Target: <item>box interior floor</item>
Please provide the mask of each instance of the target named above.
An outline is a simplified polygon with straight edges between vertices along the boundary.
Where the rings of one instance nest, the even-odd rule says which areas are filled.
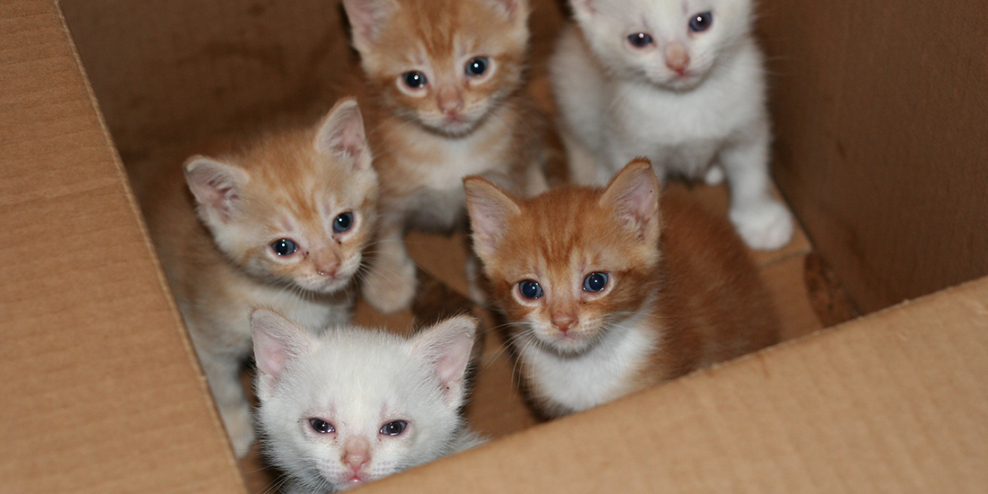
[[[191,146],[203,140],[240,131],[286,116],[314,117],[337,98],[331,87],[354,66],[355,56],[348,47],[338,3],[329,1],[279,2],[271,0],[248,2],[206,2],[152,0],[136,3],[116,0],[62,1],[60,7],[112,140],[129,171],[154,162],[180,163]],[[859,219],[848,219],[839,229],[841,239],[825,231],[834,216],[847,212],[843,205],[835,215],[820,214],[820,201],[833,205],[818,193],[803,195],[808,179],[832,186],[835,179],[798,162],[823,145],[802,136],[813,120],[801,120],[793,114],[836,105],[833,98],[860,102],[863,94],[847,90],[836,96],[827,92],[825,81],[797,86],[820,75],[797,64],[773,61],[769,69],[784,68],[784,74],[773,73],[773,109],[779,129],[776,166],[780,186],[816,243],[827,246],[820,257],[802,228],[788,246],[775,252],[753,253],[783,321],[784,339],[791,340],[857,315],[857,306],[868,312],[988,273],[988,260],[969,260],[986,251],[984,235],[969,234],[985,215],[983,199],[966,199],[951,214],[930,235],[949,230],[942,242],[916,250],[945,260],[942,277],[929,276],[914,251],[908,274],[882,277],[891,269],[882,249],[895,249],[898,227],[880,228],[878,240],[862,235]],[[490,332],[467,417],[475,428],[493,438],[505,437],[537,425],[515,391],[511,362],[498,335]],[[423,269],[460,293],[465,293],[463,238],[411,232],[407,239],[409,251]],[[535,0],[530,24],[533,32],[529,93],[549,115],[553,111],[544,64],[565,13],[559,1]],[[797,29],[784,21],[813,17],[796,6],[785,12],[780,2],[765,2],[762,28],[770,60],[814,50],[806,44],[792,42]],[[824,155],[846,161],[874,158],[864,143],[842,143],[842,136],[862,129],[840,129],[837,117],[827,113],[829,146]],[[274,479],[255,453],[239,463],[250,492],[266,492]],[[411,312],[384,317],[361,305],[357,316],[360,323],[404,331],[413,323]],[[695,185],[689,190],[714,212],[726,214],[727,190]],[[963,198],[973,182],[988,183],[983,167],[951,180],[950,188]],[[950,151],[950,157],[961,164],[974,162],[978,152],[968,145]],[[968,77],[988,76],[984,60],[968,61]],[[879,198],[870,203],[853,202],[847,208],[861,208],[869,222],[880,216],[869,209]],[[830,21],[844,29],[861,24],[844,14]],[[968,130],[969,137],[988,139],[983,126]],[[963,94],[986,107],[984,92]],[[539,427],[546,434],[559,435],[557,423]],[[949,148],[952,141],[939,143],[923,155]],[[959,256],[943,255],[954,245],[964,245]],[[827,19],[813,19],[806,24],[818,31]],[[835,53],[847,47],[847,36],[835,41]],[[859,250],[853,263],[844,253],[847,248]],[[912,193],[918,189],[902,186],[911,199],[926,200]],[[846,298],[837,279],[846,283],[853,296]],[[970,447],[961,452],[983,454],[984,447]],[[833,56],[826,53],[805,57],[810,61]],[[920,113],[928,102],[918,102],[911,110]],[[820,91],[811,97],[797,96],[803,90]],[[530,436],[516,435],[513,440],[523,444]],[[833,262],[837,275],[830,271],[823,259]],[[879,31],[888,33],[889,25],[879,25]],[[636,405],[650,397],[635,396]],[[846,57],[844,67],[858,63]]]

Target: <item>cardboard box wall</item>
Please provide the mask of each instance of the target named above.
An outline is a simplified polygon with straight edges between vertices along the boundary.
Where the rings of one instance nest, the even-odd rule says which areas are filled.
[[[11,0],[0,5],[0,225],[9,240],[0,250],[0,481],[3,492],[236,492],[244,488],[137,214],[114,143],[126,162],[176,158],[185,143],[285,111],[308,112],[350,55],[340,32],[337,8],[331,2],[160,2]],[[988,280],[982,280],[650,391],[597,410],[527,430],[478,450],[367,487],[367,491],[524,492],[981,492],[988,488],[988,386]],[[762,24],[774,71],[773,105],[778,131],[777,172],[784,193],[859,305],[869,310],[985,273],[984,133],[986,62],[975,3],[956,5],[951,14],[914,2],[802,6],[768,2]],[[559,14],[552,3],[538,2],[533,20],[536,58],[545,53]]]

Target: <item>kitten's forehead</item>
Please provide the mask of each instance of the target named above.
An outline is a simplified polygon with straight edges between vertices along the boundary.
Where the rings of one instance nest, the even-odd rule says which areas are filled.
[[[338,332],[327,337],[318,352],[307,357],[307,362],[299,367],[308,369],[304,378],[300,378],[300,383],[308,387],[309,401],[327,410],[331,409],[340,419],[361,424],[362,428],[377,426],[380,420],[394,420],[403,417],[389,417],[396,414],[413,413],[420,407],[441,400],[438,383],[434,383],[435,377],[420,361],[407,352],[407,343],[397,337],[371,330],[342,328],[328,330]]]
[[[494,0],[403,0],[400,4],[400,12],[392,19],[390,27],[384,34],[382,55],[389,51],[395,56],[401,57],[405,63],[416,65],[432,64],[458,60],[469,55],[522,49],[528,32],[522,24],[521,33],[506,32],[514,27],[503,13],[497,11],[493,6]]]
[[[737,12],[746,12],[750,7],[750,0],[592,0],[592,4],[599,15],[609,20],[614,27],[629,31],[641,29],[652,34],[687,34],[687,27],[683,21],[685,17],[701,12],[712,11],[720,16],[724,15],[733,17]]]
[[[563,187],[521,203],[522,212],[511,226],[505,240],[505,249],[500,255],[503,265],[538,276],[550,276],[561,280],[586,269],[624,269],[626,262],[622,256],[633,242],[633,236],[619,226],[612,212],[598,205],[601,193],[597,191]]]

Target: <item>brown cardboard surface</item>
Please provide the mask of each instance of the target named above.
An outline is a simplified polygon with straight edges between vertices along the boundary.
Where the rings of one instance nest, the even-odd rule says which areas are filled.
[[[988,59],[985,3],[969,0],[944,5],[916,0],[903,0],[817,4],[770,1],[762,2],[761,26],[771,74],[771,103],[776,132],[775,178],[818,249],[830,263],[859,309],[868,312],[967,280],[988,274],[988,167],[984,166],[988,153]]]
[[[234,492],[244,490],[189,347],[140,228],[134,206],[54,4],[41,0],[13,0],[0,5],[0,228],[10,239],[0,250],[0,442],[0,492]],[[988,281],[982,280],[667,385],[573,417],[536,427],[513,387],[513,365],[495,331],[489,333],[468,416],[475,428],[501,441],[367,487],[382,492],[983,492],[988,486],[987,389]],[[870,300],[869,310],[973,276],[984,263],[984,237],[972,237],[970,225],[984,225],[984,168],[973,160],[986,130],[971,123],[985,109],[984,52],[967,46],[985,38],[974,3],[950,9],[970,16],[951,24],[910,0],[887,15],[888,1],[859,6],[766,5],[763,25],[770,53],[782,189],[857,301]],[[325,105],[328,91],[350,61],[335,2],[63,0],[61,4],[113,138],[128,167],[154,160],[181,160],[183,147],[205,137],[257,125],[282,113],[306,114]],[[755,256],[780,309],[787,339],[819,329],[806,297],[801,262],[812,247],[802,232],[784,250]],[[463,294],[463,237],[410,234],[409,251],[422,266]],[[544,63],[561,18],[557,1],[535,0],[531,93],[550,111]],[[358,321],[402,330],[412,321],[408,312],[384,318],[361,306]],[[254,492],[270,486],[255,457],[240,465]],[[692,191],[714,211],[726,209],[725,190],[700,186]],[[925,71],[901,73],[909,49]],[[892,47],[903,35],[896,27],[908,28],[916,40]],[[967,61],[963,85],[949,84]]]
[[[780,345],[720,367],[698,373],[602,407],[542,425],[474,450],[371,484],[356,492],[494,492],[540,493],[551,492],[696,493],[757,492],[982,493],[988,484],[988,382],[988,277],[788,344]]]
[[[43,0],[9,0],[0,4],[0,178],[0,229],[7,239],[0,248],[0,438],[0,489],[4,492],[236,492],[244,490],[216,416],[142,230],[119,163],[103,127],[55,3]]]

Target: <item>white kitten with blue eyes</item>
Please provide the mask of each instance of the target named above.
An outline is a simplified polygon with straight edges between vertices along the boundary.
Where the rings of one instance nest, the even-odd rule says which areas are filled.
[[[771,195],[769,171],[770,123],[766,105],[763,57],[752,36],[752,0],[570,0],[576,23],[564,29],[550,65],[551,79],[563,129],[562,133],[574,182],[586,185],[605,185],[613,174],[638,155],[650,158],[660,176],[674,174],[719,183],[725,176],[732,193],[729,217],[748,246],[759,249],[776,249],[788,243],[794,226],[788,210]]]
[[[460,411],[466,396],[465,376],[473,347],[477,322],[468,316],[456,316],[425,329],[409,339],[388,333],[355,327],[330,328],[317,337],[271,310],[259,309],[250,314],[257,370],[256,389],[260,404],[257,415],[264,454],[287,475],[285,493],[337,492],[480,444],[484,441],[465,427]]]

